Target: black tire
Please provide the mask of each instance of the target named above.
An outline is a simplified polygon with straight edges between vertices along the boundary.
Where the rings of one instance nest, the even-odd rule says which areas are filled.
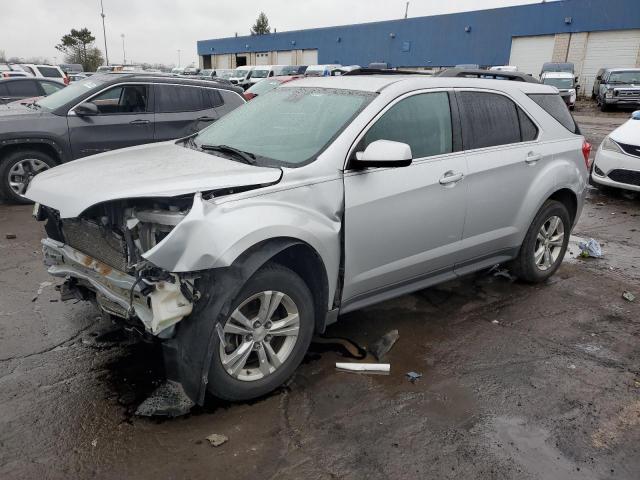
[[[533,283],[539,283],[545,281],[554,274],[559,267],[565,255],[570,235],[571,226],[571,219],[568,211],[565,205],[559,201],[551,200],[547,200],[544,204],[535,217],[528,230],[520,249],[519,255],[512,263],[512,271],[518,278],[526,282]],[[559,254],[556,259],[549,268],[543,270],[535,263],[534,254],[536,250],[537,238],[541,228],[551,217],[558,217],[563,225],[564,236]]]
[[[232,401],[243,401],[260,397],[272,391],[287,381],[292,375],[303,359],[311,342],[314,331],[314,303],[312,295],[303,279],[290,269],[276,264],[268,264],[251,277],[247,282],[232,304],[231,313],[246,300],[261,292],[270,290],[284,293],[294,302],[299,314],[299,329],[297,339],[289,355],[275,371],[260,379],[249,381],[237,379],[230,375],[223,366],[220,356],[220,339],[218,335],[214,335],[213,354],[209,371],[208,390],[215,396],[222,399]],[[223,324],[228,320],[224,319]]]
[[[10,153],[5,157],[0,160],[0,195],[6,200],[11,203],[22,204],[28,204],[32,202],[24,197],[13,189],[10,184],[10,180],[11,170],[18,164],[28,159],[33,159],[38,162],[42,162],[48,166],[45,168],[51,168],[57,165],[56,161],[50,156],[45,153],[38,150],[28,149],[14,151]]]
[[[605,98],[602,98],[599,103],[600,105],[600,109],[602,112],[606,112],[610,110],[610,107],[609,107],[604,99]]]

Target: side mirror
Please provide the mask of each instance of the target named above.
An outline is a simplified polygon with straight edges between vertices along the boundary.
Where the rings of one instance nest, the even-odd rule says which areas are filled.
[[[412,155],[411,148],[408,144],[389,140],[377,140],[368,145],[364,152],[356,152],[356,160],[353,160],[353,166],[357,168],[378,167],[402,167],[410,165],[412,161]]]
[[[598,75],[596,78],[597,81],[601,81],[602,79],[602,75]]]
[[[79,116],[91,116],[100,114],[98,107],[94,103],[90,102],[85,102],[75,107],[74,112]]]

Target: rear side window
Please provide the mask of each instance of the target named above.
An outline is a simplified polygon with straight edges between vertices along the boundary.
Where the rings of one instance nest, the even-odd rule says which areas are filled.
[[[517,108],[519,121],[520,123],[521,139],[523,142],[528,141],[532,141],[536,139],[538,134],[538,129],[531,119],[518,107]]]
[[[578,127],[570,113],[567,106],[558,94],[529,94],[528,96],[563,126],[572,133],[579,134],[580,132]]]
[[[171,113],[195,111],[204,110],[210,108],[211,100],[205,89],[197,87],[193,87],[174,85],[168,85],[156,84],[156,112],[163,113]]]
[[[61,72],[57,69],[52,67],[38,67],[38,69],[44,78],[45,77],[56,78],[60,78],[63,76]]]
[[[209,103],[208,104],[208,108],[213,108],[221,106],[224,102],[223,103],[222,97],[219,91],[215,89],[204,89],[204,94],[208,96]]]
[[[520,123],[517,107],[513,101],[503,95],[481,92],[460,92],[458,96],[463,135],[464,148],[467,150],[516,143],[521,142]]]
[[[230,106],[234,108],[241,105],[245,103],[245,101],[238,93],[231,91],[225,90],[221,90],[218,92],[222,95],[223,102],[225,105]]]
[[[23,81],[16,81],[7,83],[8,91],[9,96],[20,96],[27,97],[40,96],[41,94],[35,81],[31,80],[27,80]]]
[[[393,106],[378,119],[365,135],[356,150],[363,151],[371,142],[379,140],[388,140],[400,142],[410,145],[413,158],[422,158],[452,152],[452,126],[449,99],[447,92],[438,92],[434,93],[418,94],[402,100]]]
[[[43,89],[45,93],[45,95],[49,95],[65,87],[64,85],[55,83],[53,82],[48,82],[44,81],[46,82],[40,82],[40,84]]]

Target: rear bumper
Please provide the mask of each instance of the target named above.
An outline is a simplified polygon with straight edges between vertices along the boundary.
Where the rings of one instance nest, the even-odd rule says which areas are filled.
[[[98,306],[107,313],[124,318],[138,318],[152,335],[165,336],[168,329],[183,318],[191,313],[192,305],[179,291],[180,287],[177,279],[177,285],[162,281],[154,283],[144,282],[131,275],[117,270],[61,242],[47,238],[42,240],[44,260],[50,274],[57,277],[75,279],[79,284],[95,293]],[[153,284],[153,291],[145,296],[140,289]]]

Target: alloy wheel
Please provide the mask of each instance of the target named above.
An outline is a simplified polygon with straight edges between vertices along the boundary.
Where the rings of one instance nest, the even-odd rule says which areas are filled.
[[[237,307],[224,324],[218,327],[218,333],[221,340],[219,354],[222,365],[228,374],[237,380],[248,381],[260,380],[272,374],[281,367],[291,354],[297,341],[300,327],[300,317],[298,307],[288,295],[277,291],[263,291],[248,298]]]
[[[534,260],[536,265],[540,270],[545,271],[552,267],[558,259],[563,247],[565,234],[564,229],[564,225],[560,217],[556,216],[552,216],[542,224],[537,235],[534,252]]]
[[[22,197],[26,192],[28,186],[34,176],[50,168],[48,164],[42,160],[34,158],[26,158],[19,161],[10,168],[8,174],[8,182],[11,189],[18,195]]]

